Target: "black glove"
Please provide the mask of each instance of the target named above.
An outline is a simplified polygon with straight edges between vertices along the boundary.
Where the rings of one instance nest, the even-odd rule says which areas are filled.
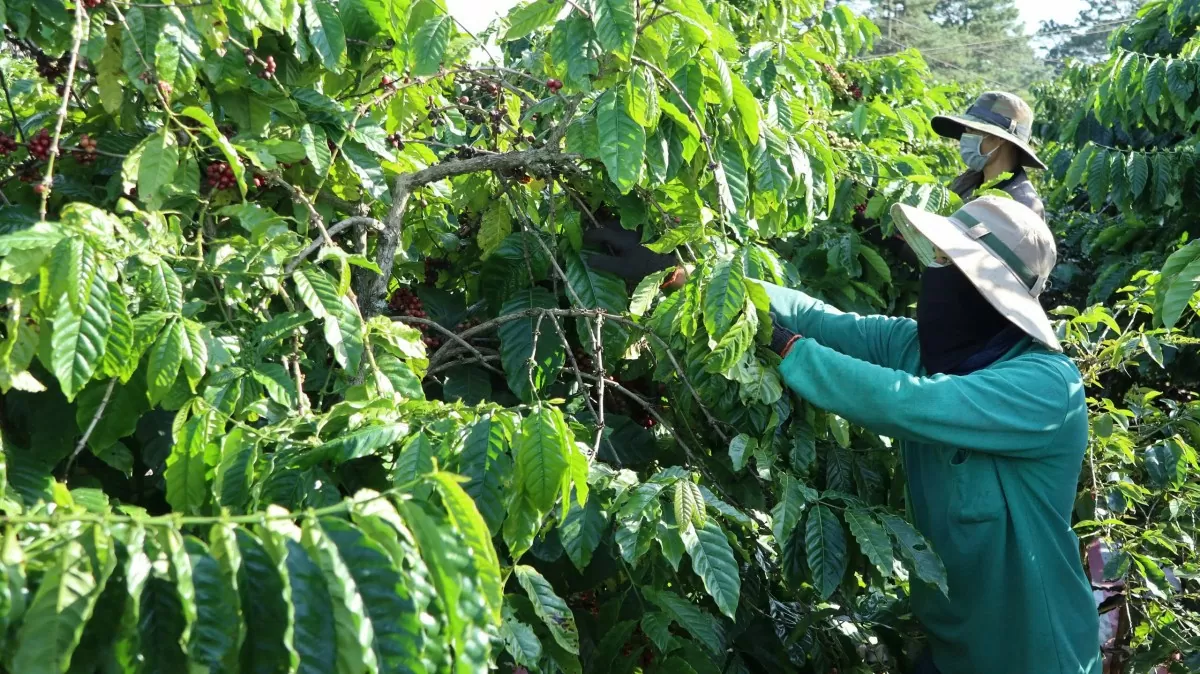
[[[611,254],[592,253],[588,258],[589,266],[598,270],[612,273],[634,282],[639,282],[649,275],[676,265],[678,260],[674,254],[658,254],[641,245],[639,232],[623,229],[618,221],[601,221],[601,226],[587,230],[584,235],[584,243],[609,250]]]
[[[785,357],[795,342],[800,339],[800,335],[782,326],[776,314],[772,311],[770,314],[772,321],[773,329],[770,347],[772,351],[781,357]]]

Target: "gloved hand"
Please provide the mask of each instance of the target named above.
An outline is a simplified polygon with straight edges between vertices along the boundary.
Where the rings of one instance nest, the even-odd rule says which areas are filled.
[[[612,273],[634,282],[639,282],[649,275],[676,265],[678,260],[674,254],[657,254],[641,244],[638,232],[624,229],[619,222],[615,221],[601,221],[602,226],[589,229],[584,233],[584,240],[587,244],[608,249],[612,254],[591,254],[588,258],[589,266],[595,269]]]
[[[795,342],[802,338],[801,336],[782,326],[776,314],[772,311],[770,314],[772,320],[773,328],[772,337],[770,346],[771,350],[781,357],[786,357]]]

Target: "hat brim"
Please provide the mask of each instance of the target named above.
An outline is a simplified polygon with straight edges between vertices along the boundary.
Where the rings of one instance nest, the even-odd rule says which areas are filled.
[[[940,136],[957,140],[967,128],[981,133],[1000,137],[1016,145],[1023,152],[1022,165],[1028,167],[1046,171],[1047,167],[1027,143],[1001,127],[969,117],[949,116],[935,116],[931,122],[932,129]]]
[[[914,234],[924,238],[948,256],[996,310],[1034,339],[1057,352],[1062,352],[1062,347],[1051,322],[1038,300],[1008,266],[981,243],[968,235],[963,227],[949,218],[901,204],[895,204],[892,209],[893,218],[908,242],[921,258],[920,243]]]

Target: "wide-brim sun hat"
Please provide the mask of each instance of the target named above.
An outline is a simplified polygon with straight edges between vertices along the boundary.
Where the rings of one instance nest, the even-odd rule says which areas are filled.
[[[973,200],[948,217],[900,204],[892,206],[891,214],[902,234],[921,262],[927,266],[934,263],[936,251],[940,250],[958,267],[996,310],[1037,341],[1056,352],[1061,352],[1062,348],[1053,326],[1039,300],[1057,260],[1057,251],[1053,236],[1043,219],[1026,206],[1010,199],[989,195]]]
[[[1023,166],[1045,170],[1046,166],[1038,157],[1030,143],[1034,116],[1032,110],[1024,100],[1013,94],[1005,92],[985,92],[979,96],[964,115],[938,115],[931,120],[932,130],[941,136],[958,140],[966,130],[999,137],[1012,143],[1020,149],[1022,154],[1021,162]]]

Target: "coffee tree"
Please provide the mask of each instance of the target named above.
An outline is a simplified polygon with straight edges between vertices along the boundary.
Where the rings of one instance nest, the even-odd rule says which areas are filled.
[[[759,279],[801,286],[848,310],[904,312],[913,299],[913,276],[886,213],[898,201],[948,213],[958,200],[942,186],[957,158],[929,132],[928,116],[964,103],[956,88],[934,86],[918,54],[853,62],[878,34],[871,22],[825,2],[525,1],[494,28],[497,56],[472,57],[478,42],[433,0],[220,0],[187,4],[46,0],[7,4],[0,221],[5,544],[0,551],[0,651],[8,671],[253,671],[360,672],[507,671],[864,671],[901,667],[910,653],[906,589],[914,582],[946,588],[940,561],[903,517],[903,489],[889,444],[785,392],[764,343],[771,323]],[[691,270],[682,289],[663,292],[664,272],[632,284],[593,268],[584,234],[603,224],[639,231],[649,247]]]
[[[1194,671],[1199,667],[1193,645],[1200,631],[1200,619],[1192,599],[1196,592],[1195,514],[1198,503],[1194,476],[1200,416],[1193,393],[1197,383],[1195,309],[1197,284],[1196,189],[1200,168],[1195,150],[1199,120],[1196,115],[1200,12],[1192,2],[1159,1],[1146,3],[1134,22],[1117,30],[1111,40],[1111,55],[1106,63],[1068,68],[1059,80],[1037,90],[1043,136],[1049,143],[1052,224],[1061,232],[1060,257],[1067,259],[1054,283],[1058,296],[1073,304],[1066,330],[1092,392],[1093,436],[1077,503],[1078,529],[1088,549],[1088,567],[1101,599],[1106,647],[1113,671]],[[1085,306],[1100,300],[1110,306]]]

